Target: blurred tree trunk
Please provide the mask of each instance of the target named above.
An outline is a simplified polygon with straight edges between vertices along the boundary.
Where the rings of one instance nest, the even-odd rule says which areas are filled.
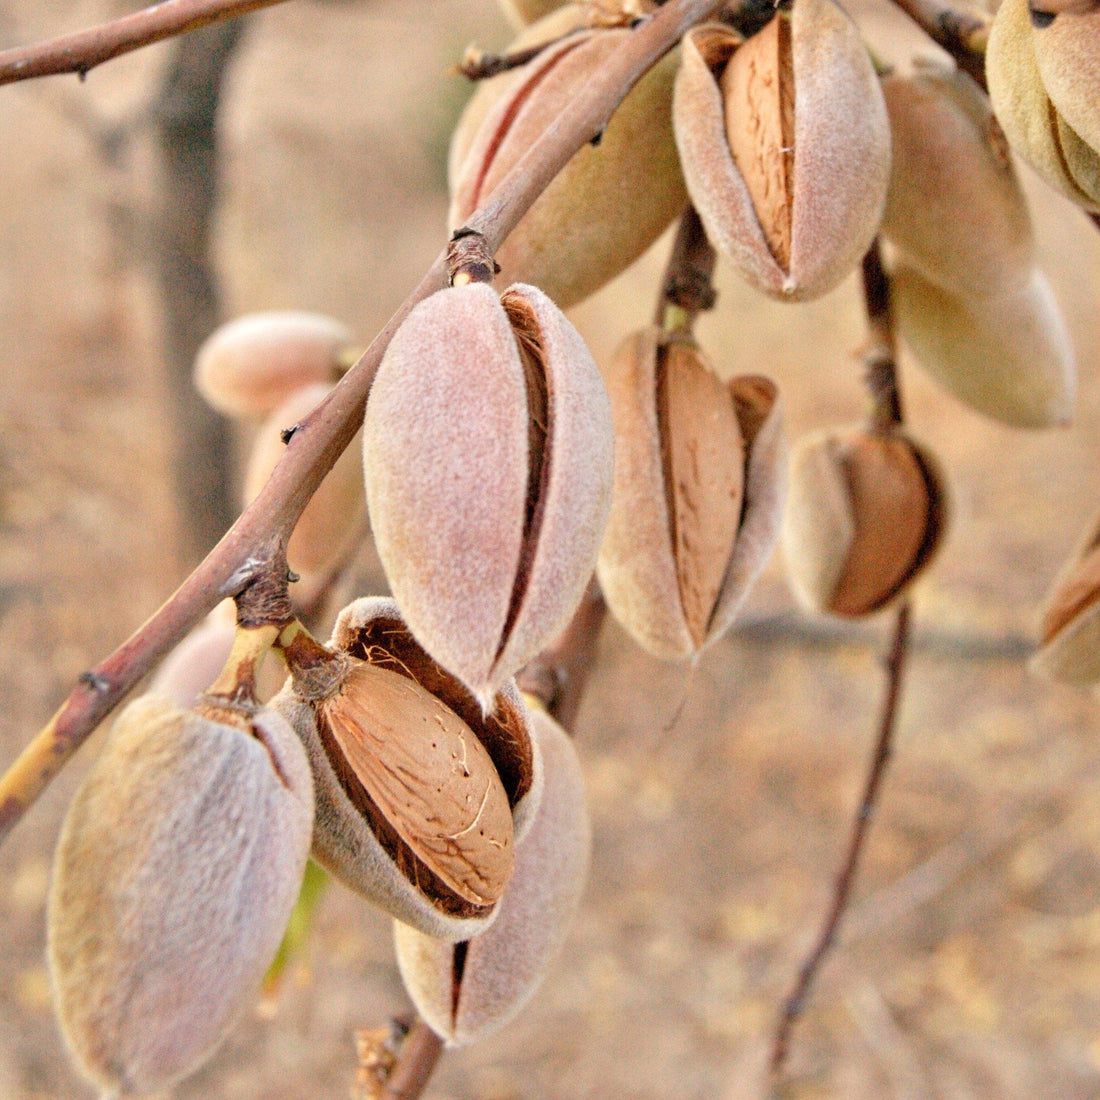
[[[220,321],[218,288],[210,257],[210,230],[217,197],[218,169],[216,119],[225,73],[243,31],[240,19],[202,29],[177,40],[159,93],[153,107],[155,137],[162,169],[161,202],[154,224],[154,260],[162,303],[163,349],[175,415],[175,481],[181,521],[181,563],[190,567],[220,538],[237,513],[231,485],[229,424],[198,397],[190,378],[196,349]]]

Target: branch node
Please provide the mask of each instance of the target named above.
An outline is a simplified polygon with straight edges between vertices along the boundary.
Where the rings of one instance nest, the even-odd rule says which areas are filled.
[[[449,286],[462,286],[472,282],[491,283],[494,276],[500,270],[493,257],[485,237],[479,232],[464,226],[455,231],[448,246],[446,260]]]
[[[81,673],[78,678],[78,682],[88,687],[97,694],[102,695],[106,693],[110,688],[110,682],[104,677],[90,670]]]

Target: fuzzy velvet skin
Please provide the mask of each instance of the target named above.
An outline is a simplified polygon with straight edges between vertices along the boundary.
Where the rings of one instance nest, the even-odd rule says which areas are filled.
[[[742,517],[703,646],[696,647],[684,615],[671,537],[656,401],[656,371],[660,339],[659,329],[650,326],[633,334],[620,346],[605,372],[612,403],[616,437],[615,490],[611,514],[600,552],[597,575],[612,613],[644,649],[663,660],[682,660],[692,657],[728,630],[755,580],[768,561],[778,539],[785,492],[786,463],[781,402],[775,385],[766,379],[751,380],[769,397],[770,407],[760,423],[747,432],[745,421],[741,423],[747,449]]]
[[[943,290],[906,265],[898,265],[891,274],[893,302],[899,334],[912,350],[923,367],[952,393],[981,414],[1013,427],[1038,429],[1068,424],[1072,418],[1076,389],[1076,366],[1071,342],[1049,282],[1038,268],[1032,268],[1025,284],[1001,293],[969,300]]]
[[[639,81],[610,118],[599,143],[581,148],[539,197],[496,253],[502,280],[535,284],[565,309],[598,290],[640,256],[682,210],[687,199],[679,167],[671,123],[671,97],[678,56],[675,51],[661,60]],[[473,96],[457,129],[450,156],[452,191],[449,225],[459,228],[555,118],[562,108],[631,32],[618,29],[581,33],[547,49],[516,74],[488,81]],[[554,31],[574,15],[572,6],[548,17]],[[535,40],[540,23],[526,33],[525,40]]]
[[[331,765],[318,734],[314,707],[295,692],[291,682],[271,702],[272,708],[283,714],[304,745],[316,785],[316,816],[312,848],[314,858],[352,890],[391,915],[433,937],[449,941],[465,940],[487,929],[497,915],[499,904],[482,915],[463,917],[443,912],[418,890],[400,870],[346,794]],[[381,598],[366,598],[355,601],[341,612],[334,629],[333,646],[341,651],[350,648],[358,631],[375,618],[401,620],[395,601]],[[513,835],[518,845],[531,827],[542,793],[543,767],[537,744],[526,726],[514,733],[531,743],[533,776],[528,792],[513,805]],[[515,715],[526,715],[526,710],[512,680],[501,689]]]
[[[197,1068],[215,1049],[240,1013],[248,1008],[277,949],[297,897],[309,848],[314,808],[312,781],[304,751],[282,717],[265,710],[253,719],[259,737],[205,718],[157,696],[143,696],[129,705],[118,718],[97,761],[73,800],[60,835],[48,905],[48,954],[61,1030],[82,1071],[101,1088],[130,1096],[160,1090]]]
[[[370,516],[381,561],[408,626],[423,648],[486,703],[503,683],[565,627],[591,574],[610,503],[613,435],[608,398],[598,371],[580,336],[544,293],[519,284],[510,290],[525,300],[538,322],[548,399],[548,419],[541,485],[537,489],[536,522],[524,532],[529,473],[528,402],[524,373],[509,318],[490,286],[472,284],[440,291],[416,307],[390,343],[371,391],[364,425],[364,469]]]
[[[993,108],[1013,148],[1052,186],[1089,211],[1100,212],[1100,153],[1082,138],[1052,102],[1043,79],[1036,53],[1036,35],[1048,33],[1054,25],[1039,32],[1030,23],[1027,0],[1004,0],[994,17],[986,52],[986,75]],[[1090,109],[1095,110],[1095,87],[1094,83]],[[1070,17],[1063,13],[1055,19],[1055,24]]]
[[[287,557],[291,569],[303,574],[322,575],[333,569],[347,558],[362,535],[365,524],[365,501],[362,476],[361,441],[357,435],[342,453],[323,480],[298,520],[287,547]],[[245,474],[242,497],[245,507],[260,493],[287,449],[281,434],[303,420],[332,391],[331,383],[317,383],[293,391],[265,420],[254,438]]]
[[[352,335],[345,325],[322,314],[296,311],[271,311],[244,315],[219,327],[202,345],[195,360],[194,378],[197,389],[213,407],[224,414],[237,417],[262,417],[270,414],[297,389],[310,384],[335,381],[339,373],[340,357],[353,343]]]
[[[1100,10],[1081,14],[1066,12],[1060,13],[1048,27],[1032,28],[1036,60],[1047,93],[1065,122],[1095,151],[1100,150]]]
[[[589,862],[590,830],[579,760],[569,736],[541,710],[532,709],[531,718],[545,764],[545,785],[541,805],[529,834],[517,849],[516,871],[499,905],[500,912],[491,929],[468,942],[457,1006],[452,1009],[454,946],[426,936],[407,926],[394,924],[398,962],[407,990],[426,1022],[451,1045],[464,1045],[493,1033],[514,1018],[531,998],[562,947],[581,898]]]
[[[789,271],[779,265],[770,251],[747,188],[730,151],[726,135],[726,112],[736,107],[725,102],[714,70],[720,70],[740,42],[739,36],[723,27],[703,26],[689,33],[682,43],[683,61],[676,81],[673,112],[676,140],[689,193],[713,244],[753,286],[774,297],[794,301],[816,298],[834,287],[855,268],[879,228],[889,178],[890,152],[889,124],[879,82],[855,24],[832,0],[796,0],[791,18],[795,105],[794,178]]]
[[[1001,293],[1027,283],[1035,261],[1035,249],[1026,199],[1015,173],[1007,144],[986,98],[972,78],[954,68],[928,63],[909,76],[889,75],[882,84],[893,133],[893,159],[890,185],[882,226],[883,235],[900,251],[906,264],[951,293],[971,297]]]
[[[1100,681],[1100,553],[1100,521],[1094,520],[1054,580],[1044,605],[1041,643],[1028,665],[1032,671],[1049,680],[1085,686],[1093,685]]]

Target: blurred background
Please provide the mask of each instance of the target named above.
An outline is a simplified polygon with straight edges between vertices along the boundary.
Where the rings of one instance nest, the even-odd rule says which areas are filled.
[[[220,320],[254,309],[297,308],[326,311],[369,340],[427,267],[445,240],[447,138],[470,88],[449,71],[469,42],[500,49],[511,33],[495,5],[475,0],[297,0],[245,19],[238,29],[151,48],[90,73],[0,88],[0,766],[6,766],[64,698],[78,674],[103,658],[168,596],[236,509],[238,443],[186,398],[187,347]],[[1100,473],[1100,232],[1026,173],[1042,253],[1079,351],[1080,397],[1074,426],[1046,433],[1012,432],[962,408],[903,358],[902,386],[911,429],[941,457],[954,487],[953,521],[945,550],[915,595],[915,642],[892,761],[850,914],[793,1042],[788,1097],[1084,1098],[1100,1095],[1100,706],[1090,694],[1038,682],[1025,671],[1043,594],[1095,509]],[[795,609],[778,556],[751,597],[739,627],[689,672],[650,660],[610,621],[577,731],[596,829],[592,877],[564,958],[526,1012],[496,1038],[446,1055],[426,1095],[442,1098],[762,1097],[773,1018],[827,905],[877,725],[890,616],[854,625],[815,620]],[[308,949],[290,966],[277,1000],[238,1027],[213,1061],[174,1093],[180,1097],[347,1097],[355,1082],[354,1034],[409,1008],[393,962],[389,922],[336,885],[324,897]],[[0,849],[0,1098],[90,1097],[68,1064],[50,1009],[43,914],[53,845],[66,804],[97,750],[98,737],[83,750]],[[700,324],[701,339],[723,372],[769,372],[785,394],[790,438],[864,414],[857,353],[864,334],[855,282],[806,307],[770,304],[718,267],[719,307]],[[573,315],[599,360],[649,315],[668,240]],[[0,0],[0,48],[60,33],[133,10],[117,0]],[[931,47],[883,2],[855,8],[877,53],[899,62]],[[221,454],[228,487],[179,473]],[[215,134],[217,156],[179,157]],[[365,551],[364,584],[383,583]],[[200,501],[177,485],[203,484]]]

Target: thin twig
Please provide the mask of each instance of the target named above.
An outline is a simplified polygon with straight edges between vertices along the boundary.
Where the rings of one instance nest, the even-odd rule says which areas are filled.
[[[711,282],[716,260],[716,253],[707,236],[694,206],[689,205],[682,215],[663,278],[657,304],[655,322],[659,327],[664,325],[668,308],[672,306],[682,311],[690,328],[698,313],[713,309],[717,296]]]
[[[78,73],[82,79],[92,68],[116,57],[162,40],[180,35],[278,3],[284,0],[164,0],[152,6],[91,28],[25,46],[0,51],[0,85],[51,75]]]
[[[597,581],[593,577],[568,627],[554,643],[526,665],[515,678],[521,690],[539,699],[550,714],[570,733],[578,712],[593,664],[599,632],[606,615],[606,606]]]
[[[571,30],[568,35],[561,36],[526,48],[503,54],[495,54],[473,46],[467,47],[461,62],[455,66],[455,72],[471,81],[484,80],[527,64],[547,49],[576,32]]]
[[[437,1064],[443,1049],[443,1040],[420,1019],[416,1019],[402,1042],[393,1068],[388,1075],[380,1095],[380,1100],[415,1100],[420,1096]]]
[[[800,1017],[817,972],[833,944],[853,887],[864,843],[890,756],[905,665],[910,646],[910,607],[907,600],[898,606],[892,644],[886,663],[887,687],[879,724],[879,730],[859,807],[852,828],[846,858],[834,886],[832,901],[815,944],[800,969],[796,984],[784,1003],[774,1035],[770,1066],[773,1080],[782,1075],[793,1029]],[[885,431],[894,429],[902,422],[902,406],[896,376],[896,345],[893,328],[889,279],[883,266],[880,242],[876,239],[862,261],[863,289],[869,334],[864,360],[867,371],[866,380],[872,401],[872,427]]]
[[[880,240],[876,239],[862,260],[863,289],[869,334],[864,354],[865,382],[872,401],[872,421],[876,428],[888,430],[903,422],[903,413],[897,380],[895,343],[889,279],[884,268]]]
[[[907,15],[934,41],[952,55],[960,69],[966,72],[985,89],[984,57],[992,20],[988,14],[978,8],[968,6],[960,10],[941,0],[894,0],[895,4]]]
[[[805,1001],[818,969],[832,945],[854,883],[864,839],[871,822],[876,799],[891,753],[891,746],[907,653],[910,615],[908,602],[903,602],[898,609],[891,651],[886,663],[888,683],[878,736],[863,793],[853,826],[845,862],[837,878],[830,907],[815,945],[801,967],[796,984],[784,1004],[774,1038],[770,1065],[773,1077],[779,1076],[784,1069],[791,1033],[803,1010]]]

